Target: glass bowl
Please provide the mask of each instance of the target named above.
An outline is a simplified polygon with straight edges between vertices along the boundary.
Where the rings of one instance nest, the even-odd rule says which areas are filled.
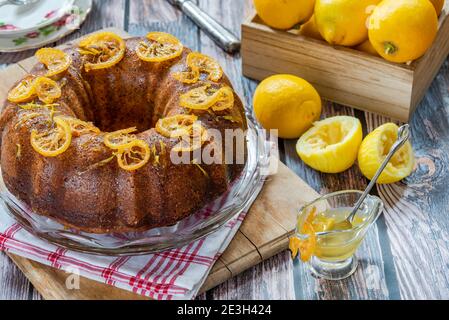
[[[182,246],[204,237],[220,228],[247,208],[256,198],[264,183],[266,168],[269,164],[270,145],[265,138],[265,133],[249,119],[246,138],[247,142],[247,162],[241,176],[233,181],[227,192],[200,210],[172,226],[156,228],[143,232],[138,232],[107,234],[95,234],[82,232],[68,228],[47,217],[41,216],[31,211],[27,206],[12,195],[6,188],[0,173],[0,193],[1,203],[9,214],[21,224],[27,231],[36,236],[57,245],[73,250],[91,254],[121,256],[119,255],[137,255],[157,252]]]
[[[313,237],[314,248],[312,256],[308,263],[311,272],[315,276],[329,280],[340,280],[348,277],[354,273],[358,264],[355,254],[370,227],[374,224],[382,212],[384,207],[382,200],[376,196],[368,195],[362,204],[353,221],[353,226],[340,228],[338,223],[345,220],[360,197],[364,193],[360,191],[348,190],[333,193],[323,196],[304,206],[299,210],[295,237],[306,242]],[[311,215],[315,217],[321,213],[326,213],[326,217],[331,217],[335,222],[335,228],[323,232],[307,233],[307,229],[303,226],[312,220]]]

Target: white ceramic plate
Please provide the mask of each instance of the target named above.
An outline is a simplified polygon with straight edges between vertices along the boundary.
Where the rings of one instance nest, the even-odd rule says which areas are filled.
[[[73,5],[68,14],[65,14],[53,23],[33,29],[29,32],[11,37],[0,37],[0,52],[17,52],[40,47],[56,41],[69,34],[79,29],[79,27],[85,20],[92,8],[92,0],[75,0]]]
[[[5,5],[0,8],[0,35],[2,36],[22,34],[32,31],[40,27],[51,24],[57,21],[71,9],[74,3],[74,0],[39,0],[37,2],[22,6],[12,5]]]

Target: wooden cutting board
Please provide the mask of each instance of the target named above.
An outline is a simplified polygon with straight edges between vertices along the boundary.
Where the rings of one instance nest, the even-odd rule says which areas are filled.
[[[279,162],[278,173],[270,177],[249,212],[239,231],[223,255],[218,259],[201,290],[202,293],[222,283],[232,277],[288,248],[288,238],[295,228],[296,212],[299,205],[310,201],[318,197],[317,193],[283,164]],[[68,290],[65,285],[68,274],[41,264],[12,254],[8,254],[45,299],[147,299],[129,292],[101,283],[84,278],[80,282],[80,290]],[[0,101],[4,101],[11,86],[28,72],[36,62],[34,57],[12,65],[0,72]],[[125,38],[130,36],[123,31],[113,28],[107,30],[115,32]]]

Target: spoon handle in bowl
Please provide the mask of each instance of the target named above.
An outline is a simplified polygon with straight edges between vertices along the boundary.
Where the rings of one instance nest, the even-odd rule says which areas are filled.
[[[352,222],[352,221],[361,205],[376,183],[378,179],[388,164],[391,159],[394,155],[408,140],[410,136],[410,132],[408,123],[399,128],[398,133],[398,137],[396,141],[391,148],[388,154],[374,176],[365,190],[355,205],[350,214],[346,220]]]

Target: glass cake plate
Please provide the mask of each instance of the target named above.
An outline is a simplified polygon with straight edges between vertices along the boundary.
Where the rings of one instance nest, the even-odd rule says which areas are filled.
[[[1,204],[11,216],[19,222],[27,231],[36,236],[52,243],[69,249],[86,253],[104,255],[135,255],[153,253],[182,246],[206,236],[215,231],[240,214],[255,200],[264,183],[266,170],[269,165],[270,144],[267,140],[263,130],[257,127],[252,121],[248,119],[248,131],[246,137],[247,141],[248,157],[247,162],[241,176],[232,182],[231,186],[226,193],[200,210],[172,226],[155,228],[144,232],[138,232],[107,234],[95,234],[82,232],[68,228],[47,217],[41,216],[31,211],[27,206],[12,195],[6,188],[0,173],[0,190]]]

